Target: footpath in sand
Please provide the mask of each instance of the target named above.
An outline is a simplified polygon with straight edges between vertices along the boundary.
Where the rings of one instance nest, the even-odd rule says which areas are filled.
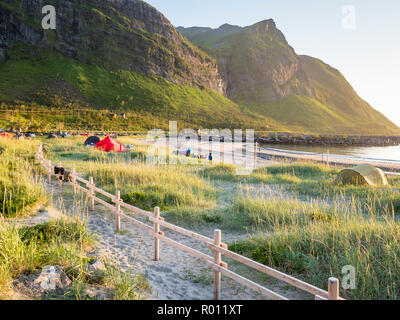
[[[99,255],[118,265],[123,271],[132,273],[133,275],[140,274],[144,275],[152,289],[149,299],[184,300],[213,300],[213,272],[206,265],[204,261],[165,243],[161,242],[160,247],[160,261],[153,261],[154,251],[153,247],[154,239],[146,230],[121,219],[121,232],[115,233],[115,217],[106,208],[95,204],[95,210],[87,212],[87,228],[98,237],[99,246],[98,251]],[[246,266],[240,265],[226,259],[222,259],[229,263],[229,268],[285,296],[290,299],[304,299],[305,295],[293,287],[260,274],[256,270],[249,271]],[[82,215],[82,211],[87,209],[84,197],[78,194],[75,198],[72,194],[70,186],[65,185],[63,191],[57,188],[56,183],[53,179],[53,184],[47,187],[47,191],[53,194],[54,205],[62,211]],[[221,298],[227,300],[233,299],[242,300],[252,300],[265,299],[265,297],[241,285],[226,277],[222,277],[222,283]],[[164,230],[166,236],[174,240],[208,254],[212,253],[202,243],[172,231]],[[238,237],[223,232],[223,241],[228,242]],[[213,226],[205,230],[195,230],[207,236],[212,236]],[[146,219],[135,215],[137,219],[146,223]]]

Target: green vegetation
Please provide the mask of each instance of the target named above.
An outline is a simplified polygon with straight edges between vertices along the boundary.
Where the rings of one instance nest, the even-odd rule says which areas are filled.
[[[27,213],[36,206],[40,205],[46,201],[46,195],[40,183],[41,180],[36,167],[32,164],[38,143],[22,142],[17,143],[9,140],[0,138],[0,216],[11,218],[23,215]]]
[[[315,132],[322,133],[345,132],[351,127],[358,127],[358,124],[353,119],[351,120],[344,116],[338,114],[322,103],[312,98],[298,95],[293,95],[288,97],[273,101],[261,103],[254,103],[248,104],[250,109],[257,113],[273,119],[296,132]],[[321,123],[324,123],[324,128],[321,128]]]
[[[30,131],[71,130],[144,131],[155,128],[167,129],[169,119],[179,121],[179,127],[236,128],[252,128],[258,131],[269,132],[285,131],[307,133],[358,134],[398,134],[399,128],[361,99],[338,71],[316,59],[296,54],[272,20],[262,21],[246,28],[225,25],[218,29],[198,28],[180,29],[187,39],[165,20],[162,14],[144,2],[130,2],[125,9],[118,1],[100,5],[94,1],[73,4],[71,10],[66,10],[66,19],[62,20],[63,26],[58,34],[47,30],[40,46],[29,45],[33,41],[22,38],[28,34],[38,34],[42,17],[26,2],[9,3],[3,1],[0,6],[6,22],[11,14],[17,25],[26,26],[26,30],[11,29],[4,39],[7,44],[6,53],[0,62],[0,111],[0,127],[19,127]],[[74,30],[78,24],[82,27],[77,38],[65,30]],[[110,117],[110,113],[123,113],[128,115],[128,119]],[[145,12],[141,18],[130,13],[138,10]],[[50,0],[50,4],[62,6],[62,1]],[[226,97],[221,94],[227,86]]]
[[[400,252],[399,235],[399,225],[395,220],[388,218],[381,220],[371,217],[367,218],[353,211],[345,218],[331,221],[327,223],[314,223],[307,226],[294,226],[286,230],[282,229],[275,229],[273,234],[264,233],[246,240],[240,241],[230,246],[230,249],[249,256],[260,262],[300,277],[320,287],[325,287],[328,277],[333,276],[340,278],[342,277],[341,271],[344,266],[351,265],[356,269],[356,290],[343,290],[342,294],[345,298],[356,299],[399,299],[398,285],[400,268],[398,257]]]
[[[305,133],[358,134],[391,134],[399,132],[399,128],[358,96],[351,86],[340,72],[319,60],[312,57],[297,55],[287,42],[281,31],[276,28],[274,20],[266,20],[244,28],[236,26],[224,25],[217,29],[195,27],[191,28],[179,28],[180,32],[192,42],[217,60],[224,79],[229,85],[227,94],[233,101],[266,118],[269,124],[273,125],[277,123],[293,132]]]
[[[41,225],[19,228],[4,222],[0,222],[0,299],[20,299],[21,297],[14,287],[12,282],[20,277],[32,274],[40,273],[44,266],[55,265],[62,267],[65,273],[72,282],[70,286],[62,292],[47,295],[45,299],[93,299],[86,291],[89,285],[99,287],[107,292],[105,299],[127,300],[140,299],[149,288],[144,278],[140,276],[133,278],[109,263],[104,262],[105,267],[104,271],[90,271],[89,266],[93,259],[88,255],[93,249],[95,245],[95,239],[87,232],[85,224],[78,218],[60,218]]]
[[[230,166],[222,166],[206,169],[202,172],[214,180],[231,181],[254,184],[258,187],[246,188],[242,194],[235,197],[223,215],[223,220],[228,227],[239,229],[245,228],[253,236],[230,245],[230,249],[246,255],[260,262],[297,276],[321,287],[326,287],[326,280],[331,276],[341,278],[341,268],[349,264],[356,269],[356,289],[344,291],[344,296],[348,298],[365,299],[398,299],[397,274],[400,270],[398,258],[400,251],[399,224],[396,217],[400,212],[399,178],[390,179],[391,185],[386,187],[356,186],[346,186],[333,184],[339,169],[309,163],[301,164],[273,166],[257,170],[247,177],[239,177],[234,174],[234,168]],[[256,182],[266,183],[281,187],[279,195],[273,195],[274,190],[266,190]],[[283,189],[295,196],[288,198]]]
[[[48,157],[56,162],[60,161],[67,167],[74,168],[86,178],[92,176],[98,185],[101,185],[104,190],[113,193],[117,190],[121,190],[121,197],[126,202],[146,210],[153,210],[155,206],[159,206],[164,213],[178,218],[183,216],[183,212],[199,212],[211,210],[216,206],[216,196],[219,192],[209,184],[207,180],[196,175],[197,167],[180,165],[173,166],[165,165],[154,166],[146,163],[145,154],[147,147],[128,137],[117,139],[122,143],[135,145],[132,153],[109,154],[82,146],[83,138],[78,138],[69,138],[62,141],[46,141],[47,145],[45,147],[48,152]],[[210,219],[210,215],[202,214],[200,219]]]
[[[339,199],[358,200],[365,210],[368,210],[371,206],[380,211],[400,213],[400,193],[399,189],[400,185],[398,178],[391,178],[389,186],[382,187],[341,185],[333,184],[340,170],[339,168],[329,168],[323,165],[308,163],[299,163],[291,165],[283,165],[273,166],[255,170],[248,176],[237,176],[235,167],[227,165],[216,166],[212,168],[207,168],[201,171],[201,174],[212,179],[236,182],[255,183],[260,183],[274,185],[281,185],[288,191],[307,198],[312,198],[335,201]]]
[[[225,210],[224,219],[225,223],[230,227],[241,229],[245,226],[248,231],[256,231],[260,230],[267,231],[273,231],[280,228],[287,228],[293,226],[298,226],[307,225],[313,222],[320,221],[330,221],[335,219],[336,209],[326,204],[316,201],[308,203],[303,202],[296,198],[285,200],[276,196],[266,198],[264,194],[259,192],[254,196],[254,190],[240,195],[233,199],[231,205]]]
[[[40,205],[45,204],[49,201],[42,186],[41,171],[35,163],[35,155],[38,145],[38,141],[7,140],[1,137],[0,142],[0,273],[0,299],[35,299],[39,298],[52,299],[94,299],[87,289],[91,286],[95,286],[105,292],[104,299],[141,299],[149,289],[145,279],[140,275],[133,278],[107,261],[102,262],[105,266],[104,271],[91,271],[89,266],[94,258],[89,255],[96,246],[96,239],[87,231],[85,221],[78,217],[63,216],[45,223],[32,226],[19,225],[14,218],[21,218],[36,211]],[[35,291],[30,289],[20,292],[19,287],[15,287],[15,281],[19,281],[21,277],[28,279],[34,275],[40,273],[44,267],[49,265],[58,266],[62,268],[66,275],[72,282],[64,291],[39,297]]]
[[[19,229],[3,222],[0,222],[0,280],[0,299],[12,298],[15,293],[13,292],[12,281],[24,274],[30,274],[40,272],[44,266],[56,264],[66,268],[67,272],[74,276],[77,282],[85,274],[83,270],[87,270],[88,260],[82,255],[87,251],[91,249],[93,245],[93,238],[86,233],[83,224],[77,221],[67,220],[56,220],[44,225],[23,228]]]
[[[11,51],[12,58],[4,63],[0,63],[0,101],[6,102],[1,106],[4,111],[0,117],[0,126],[20,127],[26,130],[42,131],[60,129],[114,130],[119,131],[142,131],[155,128],[167,129],[169,120],[180,120],[179,126],[204,126],[222,128],[249,127],[259,129],[265,128],[263,118],[243,109],[223,96],[211,90],[203,90],[193,87],[176,85],[162,78],[145,76],[138,73],[124,70],[112,71],[102,68],[81,63],[75,60],[65,58],[61,55],[36,48],[19,45],[19,48]],[[110,112],[115,113],[127,112],[127,119],[110,117]],[[19,102],[21,95],[30,97]],[[15,74],[22,75],[15,78]],[[32,57],[31,52],[36,52]]]
[[[343,279],[342,268],[348,264],[356,268],[356,290],[341,290],[342,297],[352,299],[397,299],[400,293],[397,285],[400,266],[398,259],[400,255],[398,213],[400,179],[390,179],[390,186],[384,187],[348,186],[332,185],[340,168],[308,163],[284,164],[259,169],[247,176],[236,176],[236,167],[228,165],[154,165],[146,162],[144,156],[147,146],[136,139],[127,137],[119,138],[120,143],[134,143],[134,153],[112,154],[102,153],[82,146],[84,138],[80,137],[46,142],[47,157],[54,162],[61,161],[69,168],[75,167],[84,177],[93,176],[97,185],[111,192],[123,190],[126,201],[150,211],[156,205],[162,205],[162,215],[169,221],[195,229],[201,233],[216,227],[221,228],[225,236],[234,235],[229,248],[325,289],[329,277],[334,276]],[[183,277],[195,282],[208,283],[208,274],[188,274]]]

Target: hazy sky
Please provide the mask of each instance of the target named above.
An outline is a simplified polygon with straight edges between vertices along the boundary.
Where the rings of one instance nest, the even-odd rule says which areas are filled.
[[[176,26],[204,26],[216,28],[225,23],[247,26],[266,19],[273,18],[276,22],[278,27],[285,35],[288,41],[298,54],[305,54],[319,58],[341,71],[359,95],[374,107],[400,126],[400,0],[302,0],[150,0],[145,0],[161,11]],[[353,6],[355,10],[355,21],[353,21],[351,10],[343,13],[344,6]]]

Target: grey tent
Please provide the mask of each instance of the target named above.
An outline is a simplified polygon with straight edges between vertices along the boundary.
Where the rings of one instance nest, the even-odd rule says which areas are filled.
[[[384,186],[389,184],[385,173],[381,170],[371,165],[367,164],[363,164],[350,169],[345,169],[340,172],[336,180],[336,183],[345,184],[361,185]]]
[[[87,138],[84,144],[87,145],[94,145],[102,140],[98,137],[96,136],[92,136],[88,138]]]

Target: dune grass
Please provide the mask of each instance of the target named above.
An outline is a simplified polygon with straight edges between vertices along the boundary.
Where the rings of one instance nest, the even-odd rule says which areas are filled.
[[[333,183],[341,169],[336,167],[329,168],[323,164],[305,163],[297,163],[295,164],[286,164],[267,167],[255,170],[249,176],[240,176],[236,175],[236,167],[229,165],[220,165],[202,170],[201,174],[211,179],[217,180],[255,184],[260,183],[274,185],[282,185],[290,192],[307,197],[311,197],[319,199],[330,199],[334,201],[338,198],[354,198],[363,202],[367,211],[369,206],[374,206],[380,212],[393,211],[400,214],[400,178],[389,178],[390,185],[382,187],[366,186],[340,185]]]
[[[197,175],[198,167],[179,165],[159,165],[151,164],[145,161],[147,147],[130,138],[116,139],[122,143],[135,143],[133,151],[126,153],[106,153],[83,146],[84,137],[55,141],[48,141],[45,147],[48,152],[47,157],[56,163],[62,160],[62,164],[69,168],[73,167],[85,178],[93,177],[96,185],[113,194],[117,190],[121,190],[121,197],[125,202],[146,210],[153,210],[156,205],[166,214],[175,214],[179,210],[186,210],[211,209],[215,207],[217,190],[205,179]]]
[[[0,138],[0,216],[11,218],[23,215],[29,212],[31,208],[45,202],[46,200],[46,195],[40,183],[41,179],[38,169],[33,163],[34,156],[37,146],[37,142],[23,141],[19,141]]]
[[[296,198],[284,199],[280,196],[272,196],[266,197],[263,192],[256,193],[248,191],[238,195],[233,198],[230,205],[224,210],[223,219],[225,223],[228,227],[240,230],[244,228],[249,232],[266,231],[273,231],[280,228],[288,228],[292,226],[301,226],[320,221],[324,221],[328,222],[337,219],[337,209],[319,201],[303,202]]]
[[[143,299],[142,293],[148,291],[148,284],[142,276],[133,277],[123,272],[116,266],[105,261],[105,267],[100,276],[90,271],[89,266],[93,259],[87,255],[96,247],[96,239],[87,231],[85,219],[78,215],[74,218],[66,215],[59,219],[52,220],[47,223],[28,227],[20,227],[14,223],[15,218],[21,218],[28,214],[32,214],[39,205],[47,204],[49,200],[43,187],[41,175],[42,171],[35,162],[35,154],[39,141],[0,139],[0,286],[0,299],[8,299],[19,298],[19,293],[12,283],[21,276],[39,273],[44,266],[55,265],[62,267],[68,277],[72,280],[72,284],[63,295],[52,297],[58,299],[89,299],[90,297],[86,291],[87,285],[96,285],[108,291],[108,299]]]
[[[56,161],[64,157],[64,162],[79,169],[86,177],[93,176],[98,185],[112,192],[119,189],[124,191],[124,200],[145,209],[151,209],[157,205],[162,207],[164,216],[179,224],[208,224],[221,227],[224,233],[231,232],[247,234],[243,239],[230,244],[230,248],[260,262],[301,278],[326,290],[328,278],[332,276],[342,279],[341,269],[348,264],[356,268],[356,290],[340,290],[345,298],[368,299],[398,299],[400,295],[399,283],[400,265],[398,259],[400,255],[398,212],[400,179],[390,179],[390,187],[346,186],[334,185],[333,182],[340,168],[308,163],[285,164],[259,169],[247,176],[237,176],[235,166],[224,165],[188,166],[178,165],[152,165],[145,162],[143,157],[134,157],[128,154],[99,154],[95,151],[79,146],[80,138],[74,139],[53,147],[51,142],[47,148],[52,160]],[[137,144],[135,149],[145,155],[145,146]],[[79,153],[84,154],[88,159],[82,159]]]
[[[230,249],[250,257],[255,260],[301,278],[322,288],[327,288],[327,279],[332,276],[342,279],[342,267],[349,265],[356,269],[355,290],[341,290],[341,295],[346,298],[353,299],[399,299],[400,292],[399,285],[400,263],[399,259],[400,251],[399,224],[390,218],[383,220],[370,218],[366,219],[359,215],[355,215],[342,219],[333,219],[328,222],[318,222],[305,225],[298,224],[286,229],[282,228],[275,229],[273,233],[263,233],[245,240],[239,241],[231,245]]]
[[[342,267],[350,265],[356,269],[356,288],[352,290],[341,290],[343,297],[353,299],[400,299],[400,290],[398,286],[400,267],[399,261],[400,251],[400,225],[397,218],[398,210],[395,206],[397,178],[393,180],[391,188],[343,186],[335,186],[333,197],[325,198],[319,197],[300,199],[295,196],[291,198],[280,196],[267,196],[260,186],[258,193],[252,190],[235,197],[225,213],[228,225],[237,228],[245,228],[249,234],[247,238],[231,244],[230,249],[250,257],[255,260],[301,278],[310,283],[326,289],[328,277],[333,276],[343,280]],[[324,176],[332,174],[329,169],[310,166],[301,167],[297,166],[273,167],[264,170],[281,174],[288,170],[292,170],[299,176]],[[386,194],[387,198],[380,196]]]
[[[108,291],[108,299],[125,300],[134,300],[142,298],[142,293],[148,291],[148,284],[142,276],[133,277],[123,272],[114,265],[106,262],[104,271],[94,272],[89,269],[89,264],[95,259],[87,255],[95,248],[96,240],[87,230],[85,222],[78,218],[65,217],[57,220],[52,220],[47,223],[30,227],[18,228],[0,221],[0,299],[12,299],[16,294],[13,281],[24,275],[40,273],[43,267],[50,265],[56,265],[62,267],[67,276],[71,279],[72,283],[68,289],[61,295],[46,297],[56,299],[91,299],[86,290],[88,285],[100,286]]]
[[[0,223],[0,280],[0,298],[5,299],[13,295],[12,281],[24,274],[31,274],[40,272],[43,267],[47,265],[59,265],[65,268],[67,274],[71,276],[75,281],[79,281],[87,271],[89,260],[85,254],[92,249],[94,245],[94,238],[88,234],[83,223],[78,220],[64,219],[51,221],[46,224],[32,227],[18,228],[10,224]]]

